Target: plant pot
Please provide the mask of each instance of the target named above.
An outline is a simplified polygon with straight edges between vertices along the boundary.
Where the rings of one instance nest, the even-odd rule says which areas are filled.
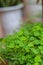
[[[3,30],[1,24],[0,25],[0,38],[3,38]]]
[[[24,12],[25,12],[25,16],[26,18],[25,19],[30,21],[31,19],[38,18],[38,19],[40,18],[36,16],[39,15],[41,13],[42,13],[42,9],[41,0],[38,5],[37,3],[36,5],[37,0],[23,0],[25,5]],[[34,20],[37,22],[39,20]],[[34,21],[33,19],[32,21]],[[41,14],[41,15],[42,15],[43,14]]]
[[[8,7],[0,8],[1,15],[2,19],[1,17],[2,21],[2,24],[5,31],[5,35],[13,34],[14,31],[17,31],[22,23],[22,12],[23,4],[20,4],[16,6]]]

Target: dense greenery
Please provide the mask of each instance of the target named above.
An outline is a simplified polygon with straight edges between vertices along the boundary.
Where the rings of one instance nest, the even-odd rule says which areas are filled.
[[[0,7],[6,7],[16,5],[21,3],[23,1],[21,0],[0,0]]]
[[[0,44],[0,55],[3,59],[8,61],[9,63],[9,65],[43,65],[43,28],[41,24],[42,23],[35,23],[33,24],[27,24],[22,27],[18,33],[15,33],[15,35],[11,35],[10,37],[10,35],[3,39],[1,43]]]

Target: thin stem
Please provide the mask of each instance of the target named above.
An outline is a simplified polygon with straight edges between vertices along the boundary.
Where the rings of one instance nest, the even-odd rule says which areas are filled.
[[[1,56],[0,59],[5,65],[7,65],[3,58]]]

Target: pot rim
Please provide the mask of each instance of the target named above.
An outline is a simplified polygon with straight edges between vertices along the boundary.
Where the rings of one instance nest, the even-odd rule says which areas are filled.
[[[23,3],[15,6],[8,7],[4,7],[0,8],[0,12],[7,11],[16,10],[20,9],[24,7],[24,4]]]

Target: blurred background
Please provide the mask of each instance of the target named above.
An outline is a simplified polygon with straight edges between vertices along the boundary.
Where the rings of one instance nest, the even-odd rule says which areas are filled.
[[[42,0],[39,0],[38,4],[37,1],[38,0],[24,0],[25,6],[25,11],[24,9],[27,19],[31,20],[40,21],[41,21],[42,15]]]
[[[38,4],[37,1],[38,0],[23,0],[23,3],[24,7],[22,9],[22,17],[23,21],[21,22],[25,23],[29,22],[27,23],[32,22],[41,22],[42,20],[42,0],[39,0]],[[2,24],[1,19],[2,21],[1,16],[1,10],[0,13],[0,38],[2,38],[4,36],[5,32],[5,31]],[[15,25],[15,27],[16,27],[16,26]]]

